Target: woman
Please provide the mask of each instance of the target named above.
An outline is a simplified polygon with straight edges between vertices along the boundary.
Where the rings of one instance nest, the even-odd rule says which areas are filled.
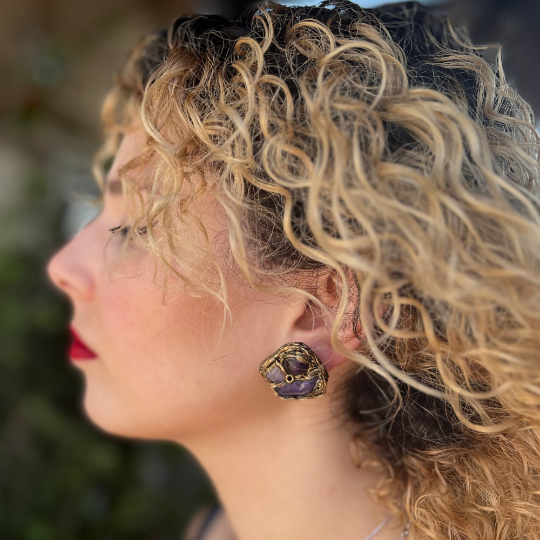
[[[103,212],[50,260],[50,278],[74,302],[72,357],[86,378],[85,409],[92,422],[104,431],[127,437],[176,441],[194,453],[215,483],[223,512],[207,527],[198,516],[199,538],[253,540],[322,539],[540,539],[540,217],[538,141],[531,109],[506,82],[500,61],[492,67],[461,31],[414,1],[366,10],[351,2],[325,2],[312,7],[253,6],[234,22],[215,16],[188,17],[141,39],[117,77],[102,109],[107,136],[94,168],[103,193]]]

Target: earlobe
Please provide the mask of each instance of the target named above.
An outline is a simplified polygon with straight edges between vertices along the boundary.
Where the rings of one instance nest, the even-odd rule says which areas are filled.
[[[335,279],[330,275],[325,278],[313,295],[316,300],[310,299],[294,304],[291,309],[284,312],[287,330],[282,336],[283,340],[279,348],[264,360],[259,367],[260,374],[273,389],[276,395],[283,399],[306,399],[324,395],[330,371],[349,360],[347,353],[358,350],[365,341],[362,329],[358,327],[354,329],[352,324],[347,324],[348,319],[342,323],[336,334],[336,349],[332,344],[332,327],[335,321],[335,314],[338,310],[339,297]],[[355,301],[355,294],[350,294],[350,303]],[[358,306],[350,306],[349,313]],[[367,324],[373,324],[371,316]]]
[[[339,301],[335,274],[331,273],[319,282],[314,296],[331,311],[326,314],[318,304],[310,300],[304,303],[304,311],[295,319],[290,341],[303,342],[313,350],[328,371],[347,360],[347,357],[337,352],[331,344],[331,331]],[[348,348],[353,350],[359,346],[361,342],[351,330],[350,336],[344,335],[342,331],[338,331],[338,339]]]
[[[319,306],[313,301],[306,302],[304,312],[296,320],[291,341],[300,341],[307,344],[317,355],[328,371],[348,360],[347,356],[335,350],[331,342],[331,330],[339,304],[339,291],[337,283],[336,274],[333,272],[320,283],[314,296],[330,309],[330,314],[325,314]],[[351,323],[344,323],[337,333],[338,342],[351,351],[355,351],[362,347],[366,341],[364,331],[359,320],[355,330]],[[375,318],[371,314],[365,323],[372,326]],[[382,305],[378,312],[382,317],[388,308]],[[347,310],[347,314],[358,307],[350,305]],[[356,295],[350,295],[351,303]]]

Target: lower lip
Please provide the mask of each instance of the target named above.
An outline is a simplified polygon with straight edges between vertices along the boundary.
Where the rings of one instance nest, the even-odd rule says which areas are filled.
[[[70,330],[72,337],[72,341],[69,352],[69,356],[71,360],[78,361],[86,361],[96,359],[97,355],[86,346],[72,329]]]

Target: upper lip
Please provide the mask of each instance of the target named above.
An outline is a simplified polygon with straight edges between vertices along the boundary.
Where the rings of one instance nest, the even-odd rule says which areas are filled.
[[[95,352],[82,340],[75,329],[71,325],[70,330],[72,337],[72,342],[70,350],[70,356],[74,358],[93,358],[97,356]]]

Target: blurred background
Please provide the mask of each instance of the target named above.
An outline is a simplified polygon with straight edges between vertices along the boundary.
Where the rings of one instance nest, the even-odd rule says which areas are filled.
[[[0,540],[179,540],[195,510],[213,504],[216,496],[208,479],[189,452],[168,443],[130,441],[104,434],[90,424],[81,409],[82,379],[67,359],[70,306],[49,284],[44,270],[49,256],[92,218],[95,210],[84,202],[79,194],[98,194],[91,173],[91,161],[102,137],[98,111],[114,73],[140,35],[166,25],[181,14],[202,13],[238,14],[249,2],[200,0],[3,0],[0,5],[0,472]],[[502,43],[506,75],[539,114],[540,107],[540,0],[435,0],[425,2],[448,14],[456,23],[467,26],[476,44]],[[384,3],[368,0],[358,3],[367,8]]]

